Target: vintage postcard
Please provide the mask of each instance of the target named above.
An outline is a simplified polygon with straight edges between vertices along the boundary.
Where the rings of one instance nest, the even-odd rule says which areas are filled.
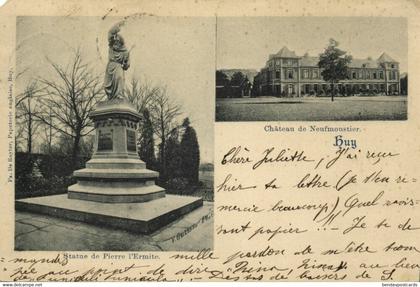
[[[84,1],[30,2],[10,0],[0,10],[0,58],[1,120],[3,135],[1,142],[1,217],[0,280],[7,282],[135,282],[143,281],[306,282],[406,282],[414,284],[420,280],[420,148],[420,88],[416,80],[420,75],[420,1],[407,1],[262,1]]]

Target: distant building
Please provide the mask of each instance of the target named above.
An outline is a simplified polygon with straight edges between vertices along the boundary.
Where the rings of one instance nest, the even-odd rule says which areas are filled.
[[[294,51],[289,50],[287,47],[283,47],[278,53],[270,55],[265,67],[261,69],[254,79],[254,92],[255,96],[279,96],[298,97],[306,95],[317,95],[327,93],[330,89],[329,83],[324,81],[322,77],[320,68],[318,67],[319,57],[314,57],[307,54],[303,56],[297,56]],[[376,61],[371,58],[363,59],[353,59],[349,66],[348,79],[339,82],[335,87],[339,94],[346,95],[365,93],[370,93],[374,94],[381,93],[388,95],[399,94],[401,90],[400,81],[399,63],[384,52]]]

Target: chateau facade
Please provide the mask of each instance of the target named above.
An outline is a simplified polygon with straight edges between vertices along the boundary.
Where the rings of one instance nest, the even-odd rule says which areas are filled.
[[[317,95],[327,93],[330,89],[330,84],[324,81],[321,74],[321,69],[318,67],[319,57],[314,57],[307,54],[303,56],[297,56],[294,51],[289,50],[287,47],[283,47],[278,53],[270,55],[265,65],[255,77],[253,91],[255,96],[276,96],[299,97],[307,95]],[[400,93],[400,80],[399,63],[384,52],[376,61],[371,58],[363,59],[353,59],[349,65],[348,79],[340,81],[335,87],[338,93],[342,95],[351,95],[364,93],[393,95]]]

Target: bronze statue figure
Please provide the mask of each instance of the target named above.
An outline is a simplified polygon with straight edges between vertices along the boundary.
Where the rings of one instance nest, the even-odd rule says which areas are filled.
[[[123,26],[124,22],[119,22],[110,29],[108,33],[109,54],[108,58],[108,62],[105,73],[104,88],[109,101],[110,100],[124,97],[124,71],[128,69],[130,65],[129,60],[129,52],[126,47],[123,37],[119,34],[121,26]]]

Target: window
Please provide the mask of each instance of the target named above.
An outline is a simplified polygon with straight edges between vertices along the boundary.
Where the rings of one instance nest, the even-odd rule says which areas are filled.
[[[303,78],[305,79],[309,78],[309,74],[308,70],[304,69],[306,70],[303,70]]]
[[[373,72],[373,79],[377,79],[377,73],[375,72]]]
[[[314,70],[313,73],[313,78],[317,79],[319,76],[318,70]]]
[[[352,74],[352,78],[355,79],[357,78],[356,72],[353,72]]]
[[[393,64],[391,64],[391,68],[395,68],[395,65]]]
[[[288,70],[288,79],[293,79],[294,77],[294,75],[292,74],[294,74],[293,71],[294,70]]]
[[[361,79],[363,78],[362,73],[362,71],[359,71],[358,74],[358,78]]]
[[[397,76],[396,78],[396,72],[394,71],[392,71],[392,75],[391,79],[394,80],[396,80]]]
[[[280,60],[276,60],[276,65],[279,66],[280,64]]]
[[[280,71],[276,71],[276,75],[275,75],[277,79],[280,79]]]
[[[281,60],[283,61],[283,64],[287,65],[288,64],[288,60],[286,59]]]
[[[366,78],[368,79],[372,78],[371,77],[370,71],[366,71]]]
[[[384,79],[384,75],[383,71],[380,71],[379,73],[380,79]]]

